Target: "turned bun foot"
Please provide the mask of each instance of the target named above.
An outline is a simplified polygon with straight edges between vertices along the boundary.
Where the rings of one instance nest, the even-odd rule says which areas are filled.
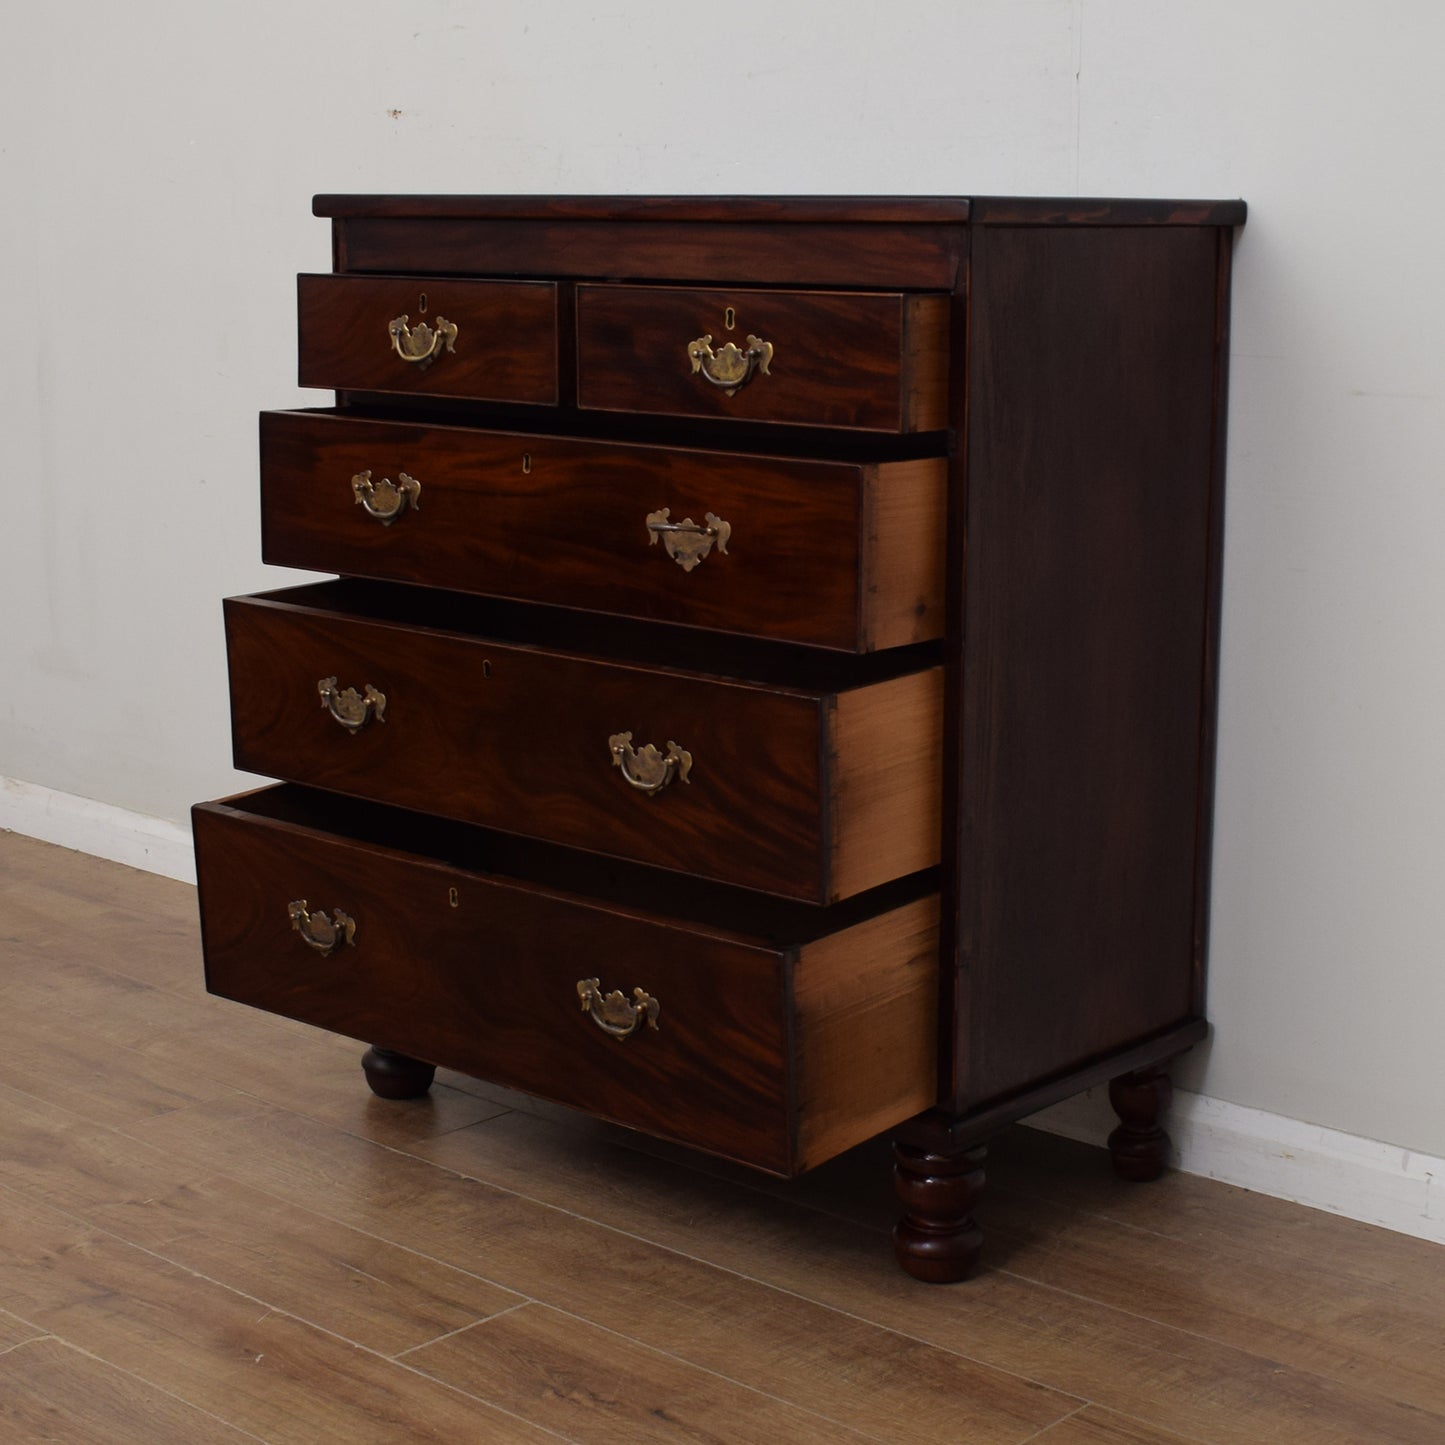
[[[425,1095],[431,1087],[435,1073],[435,1066],[411,1058],[403,1054],[373,1046],[366,1051],[361,1061],[366,1080],[373,1093],[380,1097],[393,1100],[413,1099]]]
[[[953,1153],[937,1153],[895,1141],[895,1190],[905,1212],[893,1235],[898,1262],[906,1273],[926,1283],[948,1283],[963,1280],[977,1271],[983,1235],[971,1212],[985,1184],[985,1146]]]
[[[1172,1097],[1172,1084],[1163,1066],[1153,1066],[1123,1075],[1111,1081],[1109,1088],[1110,1103],[1122,1122],[1109,1136],[1108,1145],[1115,1173],[1121,1178],[1133,1182],[1146,1182],[1159,1178],[1166,1168],[1170,1151],[1170,1138],[1159,1122]]]

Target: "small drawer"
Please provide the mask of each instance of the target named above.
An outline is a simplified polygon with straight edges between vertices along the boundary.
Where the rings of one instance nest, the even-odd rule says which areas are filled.
[[[321,583],[226,603],[234,754],[238,768],[820,904],[834,901],[937,863],[940,844],[942,669],[923,667],[906,651],[863,660],[787,648],[785,658],[731,657],[701,640],[687,656],[607,656],[607,629],[580,630],[573,622],[546,647],[540,618],[508,616],[502,606],[373,583]]]
[[[269,563],[433,586],[860,652],[929,640],[942,634],[946,459],[863,464],[797,460],[362,420],[325,413],[268,413],[261,416],[262,550]]]
[[[796,1174],[935,1104],[939,905],[935,895],[888,902],[879,911],[821,910],[733,896],[672,912],[666,876],[631,881],[601,897],[534,881],[561,872],[555,859],[529,863],[506,839],[284,787],[193,809],[207,986],[211,992],[782,1174]],[[643,892],[644,907],[618,901],[629,888]]]
[[[557,400],[557,289],[554,283],[337,275],[298,276],[300,386],[505,402],[555,404]]]
[[[578,392],[580,407],[903,433],[941,429],[947,425],[948,297],[935,294],[724,290],[582,284],[577,288]]]

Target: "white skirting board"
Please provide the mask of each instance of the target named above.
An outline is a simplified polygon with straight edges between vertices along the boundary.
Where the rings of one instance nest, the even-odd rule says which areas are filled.
[[[1175,1147],[1175,1164],[1182,1170],[1445,1244],[1445,1160],[1206,1096],[1176,1090],[1167,1125]],[[0,778],[0,827],[192,884],[195,876],[189,830],[182,825],[12,779]],[[1116,1122],[1102,1087],[1055,1106],[1026,1121],[1032,1126],[1101,1146]]]
[[[1445,1159],[1187,1091],[1176,1090],[1164,1124],[1174,1145],[1174,1164],[1182,1170],[1445,1245]],[[1031,1126],[1100,1146],[1118,1122],[1108,1104],[1105,1086],[1057,1104],[1026,1121]]]
[[[180,824],[18,780],[0,777],[0,828],[189,883],[196,883],[190,830]]]

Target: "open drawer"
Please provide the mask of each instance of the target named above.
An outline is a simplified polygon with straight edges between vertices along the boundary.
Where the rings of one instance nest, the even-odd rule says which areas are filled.
[[[740,658],[719,643],[686,647],[610,620],[547,619],[506,605],[371,582],[320,583],[226,602],[234,760],[244,770],[819,904],[832,903],[940,861],[942,668],[908,648],[862,658],[755,648]]]
[[[193,809],[207,983],[211,992],[782,1174],[796,1174],[935,1104],[939,899],[916,880],[826,910],[757,897],[299,788],[277,787]]]

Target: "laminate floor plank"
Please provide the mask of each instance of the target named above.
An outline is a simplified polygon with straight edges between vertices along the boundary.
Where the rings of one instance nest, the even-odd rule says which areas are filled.
[[[1436,1414],[1445,1441],[1445,1322],[1441,1311],[1445,1278],[1438,1283],[1431,1307],[1410,1297],[1411,1292],[1389,1285],[1364,1286],[1343,1271],[1317,1268],[1307,1271],[1275,1256],[1172,1239],[1034,1198],[1016,1195],[1000,1200],[987,1216],[1001,1266],[1032,1280],[1252,1352],[1347,1385],[1366,1385],[1370,1390]]]
[[[1088,1406],[1057,1424],[1047,1428],[1028,1445],[1196,1445],[1200,1437],[1189,1438],[1165,1431],[1146,1423],[1132,1420],[1095,1406]]]
[[[200,1070],[185,1071],[134,1048],[106,1042],[97,1033],[72,1020],[68,1029],[51,1020],[44,1033],[12,1031],[0,1053],[0,1085],[52,1101],[88,1119],[106,1123],[122,1123],[225,1096],[230,1092],[224,1084]]]
[[[878,1439],[780,1401],[613,1333],[539,1305],[529,1305],[412,1352],[407,1361],[422,1371],[507,1407],[516,1414],[593,1445],[666,1445],[681,1439],[701,1445],[853,1445]]]
[[[1001,1199],[1027,1194],[1082,1213],[1099,1215],[1129,1229],[1142,1230],[1210,1252],[1221,1248],[1310,1273],[1326,1271],[1369,1287],[1380,1286],[1405,1294],[1428,1310],[1445,1294],[1445,1249],[1438,1244],[1217,1181],[1174,1172],[1145,1187],[1121,1186],[1092,1146],[1025,1128],[1007,1131],[990,1154],[990,1182],[997,1185]]]
[[[1230,1316],[1231,1341],[1214,1340],[1192,1326],[1154,1318],[1147,1263],[1132,1286],[1134,1309],[1038,1280],[1058,1246],[1042,1233],[1032,1254],[1011,1254],[1007,1270],[993,1269],[963,1287],[921,1292],[890,1264],[885,1238],[869,1228],[788,1205],[774,1193],[727,1187],[717,1175],[687,1171],[616,1145],[606,1133],[514,1113],[416,1146],[419,1153],[466,1176],[514,1189],[618,1229],[640,1230],[661,1243],[990,1364],[1182,1433],[1252,1445],[1266,1421],[1282,1441],[1445,1441],[1445,1416],[1390,1393],[1390,1384],[1408,1384],[1413,1395],[1431,1394],[1429,1345],[1417,1332],[1427,1322],[1406,1317],[1390,1322],[1396,1338],[1414,1349],[1412,1365],[1387,1374],[1383,1388],[1369,1356],[1350,1358],[1327,1338],[1290,1337],[1291,1321],[1280,1321],[1264,1344],[1287,1340],[1306,1364],[1293,1363],[1251,1342],[1248,1321]],[[1115,1262],[1126,1274],[1114,1289],[1124,1291],[1130,1264],[1126,1253]],[[1337,1373],[1333,1379],[1310,1368],[1324,1358]],[[1435,1380],[1445,1368],[1444,1353],[1435,1357]],[[1167,1302],[1160,1315],[1180,1312]]]
[[[798,1181],[779,1181],[445,1070],[425,1101],[377,1101],[364,1086],[356,1043],[205,995],[192,888],[0,832],[0,1008],[8,1023],[0,1095],[0,1439],[368,1441],[648,1440],[853,1439],[1057,1445],[1357,1445],[1445,1440],[1445,1249],[1209,1180],[1174,1174],[1150,1186],[1119,1185],[1100,1150],[1021,1127],[990,1145],[984,1275],[961,1287],[923,1287],[895,1270],[886,1234],[896,1216],[887,1141],[872,1141]]]
[[[330,1439],[393,1445],[397,1440],[535,1442],[557,1436],[421,1376],[417,1372],[283,1314],[72,1218],[11,1194],[5,1201],[5,1229],[0,1244],[0,1304],[80,1349],[265,1440],[309,1445]]]
[[[1020,1128],[1008,1131],[990,1149],[987,1186],[976,1213],[984,1232],[986,1264],[1350,1385],[1365,1383],[1375,1392],[1445,1416],[1445,1248],[1271,1199],[1261,1217],[1309,1215],[1314,1238],[1330,1245],[1325,1259],[1309,1261],[1262,1223],[1239,1233],[1218,1226],[1219,1211],[1199,1207],[1211,1197],[1241,1195],[1251,1210],[1260,1197],[1211,1181],[1177,1174],[1143,1187],[1116,1179],[1102,1150]],[[747,1180],[746,1172],[720,1161],[698,1161],[705,1172],[805,1204],[833,1203],[843,1215],[883,1228],[895,1217],[887,1141],[875,1141],[802,1181]],[[468,1136],[417,1151],[458,1168]],[[614,1135],[615,1141],[680,1163],[682,1152]],[[1167,1235],[1137,1220],[1151,1218],[1177,1226]],[[1157,1201],[1168,1192],[1180,1202],[1175,1212]]]
[[[523,1297],[376,1236],[351,1229],[273,1197],[243,1181],[197,1168],[182,1155],[156,1150],[41,1101],[0,1090],[0,1154],[6,1159],[5,1190],[65,1212],[160,1257],[382,1354],[397,1354],[521,1303]]]
[[[442,1083],[402,1110],[370,1093],[360,1064],[365,1045],[300,1025],[291,1025],[302,1032],[293,1036],[273,1028],[263,1043],[217,1041],[215,1027],[202,1027],[168,1035],[151,1046],[150,1053],[188,1075],[202,1069],[234,1091],[268,1102],[379,1143],[402,1145],[460,1128],[504,1112],[500,1104]],[[211,1000],[224,1010],[223,1017],[256,1013],[228,1001]]]
[[[7,1445],[38,1445],[42,1442],[61,1442],[65,1445],[177,1445],[236,1445],[260,1439],[55,1338],[45,1337],[0,1356],[0,1427]]]
[[[1075,1409],[1080,1399],[866,1320],[693,1259],[646,1238],[619,1231],[454,1174],[417,1157],[376,1146],[280,1110],[204,1105],[143,1121],[134,1132],[200,1164],[221,1168],[229,1152],[239,1150],[253,1161],[254,1181],[268,1192],[409,1246],[556,1308],[715,1373],[734,1378],[805,1410],[843,1419],[853,1428],[897,1441],[1016,1442]]]
[[[88,1220],[162,1258],[259,1299],[298,1318],[384,1355],[397,1355],[524,1303],[524,1297],[399,1245],[341,1225],[219,1174],[192,1185],[179,1185],[163,1196],[87,1211]]]
[[[193,886],[14,834],[0,833],[0,940],[17,938],[23,928],[26,939],[76,949],[95,945],[114,971],[157,986],[184,989],[194,986],[195,945],[199,934]]]
[[[164,1048],[172,1038],[208,1038],[221,1058],[248,1048],[279,1051],[287,1039],[304,1038],[304,1026],[240,1008],[196,990],[184,993],[150,984],[96,962],[68,938],[45,947],[39,962],[23,968],[9,964],[0,979],[0,1005],[7,1014],[22,1014],[42,1020],[62,1036],[83,1028],[99,1043],[128,1048],[164,1058]]]
[[[6,1311],[0,1309],[0,1355],[27,1342],[45,1336],[45,1331]]]
[[[439,1086],[412,1110],[384,1109],[367,1088],[360,1065],[363,1044],[203,994],[198,973],[187,994],[157,987],[93,963],[68,940],[49,949],[42,967],[0,972],[0,1006],[10,1015],[44,1019],[43,1031],[17,1032],[16,1049],[0,1058],[0,1084],[48,1095],[94,1117],[117,1122],[237,1091],[278,1102],[383,1142],[401,1142],[460,1127],[500,1113],[505,1106],[452,1087]],[[131,1088],[116,1087],[127,1072],[135,1078]]]

